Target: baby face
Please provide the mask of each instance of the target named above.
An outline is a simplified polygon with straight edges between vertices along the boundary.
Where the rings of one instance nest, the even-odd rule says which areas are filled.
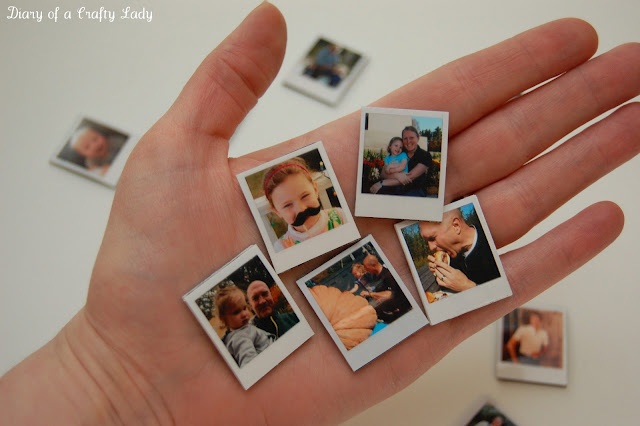
[[[104,135],[92,129],[87,129],[78,139],[74,145],[75,151],[86,158],[102,158],[106,156],[108,152],[108,142]]]
[[[353,267],[352,268],[352,275],[358,280],[362,278],[366,272],[365,268],[363,266],[361,267],[355,266]]]
[[[227,313],[224,314],[222,319],[223,321],[229,329],[234,330],[242,327],[248,323],[251,317],[251,314],[249,306],[244,300],[235,300],[230,302],[230,306],[227,307]]]
[[[398,140],[395,140],[390,146],[390,153],[395,156],[400,154],[401,153],[403,149],[403,145],[402,141]]]
[[[271,198],[274,210],[279,216],[289,224],[295,227],[304,227],[308,228],[317,222],[320,205],[318,198],[317,184],[310,182],[307,175],[301,173],[289,176],[283,181],[272,191]]]

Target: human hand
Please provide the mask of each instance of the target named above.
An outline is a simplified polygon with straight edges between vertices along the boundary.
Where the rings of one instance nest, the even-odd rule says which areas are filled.
[[[371,186],[369,191],[371,192],[369,193],[375,194],[382,188],[382,184],[381,182],[377,182]]]
[[[376,292],[372,292],[368,294],[375,300],[378,301],[384,301],[388,300],[392,298],[392,292],[389,290],[383,290],[385,291]]]
[[[428,255],[427,258],[427,263],[428,267],[432,274],[436,275],[436,269],[437,265],[436,264],[436,260],[434,256],[432,255]]]
[[[454,291],[459,292],[475,287],[477,284],[470,280],[464,273],[457,269],[452,267],[441,261],[435,261],[435,270],[434,274],[439,285]]]
[[[0,409],[12,424],[25,423],[37,401],[39,416],[53,412],[61,422],[71,418],[88,423],[110,420],[125,423],[163,422],[208,423],[214,414],[218,423],[289,423],[313,418],[318,422],[338,422],[402,389],[443,357],[461,341],[549,287],[604,249],[621,231],[623,218],[618,206],[601,202],[530,244],[501,257],[515,296],[433,327],[424,328],[353,375],[308,305],[300,302],[303,312],[317,334],[245,393],[180,299],[183,294],[250,244],[261,241],[252,217],[234,175],[314,141],[323,141],[351,208],[355,197],[355,166],[358,160],[359,112],[281,145],[236,159],[227,159],[228,138],[276,75],[284,53],[285,40],[283,19],[270,4],[260,6],[200,67],[169,111],[149,130],[132,154],[119,183],[104,240],[93,273],[87,304],[51,343],[8,374],[0,381]],[[450,129],[446,201],[476,192],[498,248],[519,238],[573,195],[638,152],[640,114],[637,104],[626,106],[542,157],[529,161],[565,135],[595,117],[639,94],[640,59],[637,45],[625,45],[586,63],[596,49],[596,35],[588,25],[574,19],[545,25],[436,70],[377,102],[376,106],[450,111]],[[356,219],[362,233],[372,233],[404,280],[412,280],[391,220]],[[327,256],[281,275],[296,301],[303,302],[294,280],[325,260]],[[273,404],[274,388],[282,400],[295,394],[297,404]],[[512,97],[556,76],[555,80],[509,102]],[[32,376],[47,377],[30,389]],[[557,260],[551,268],[543,262],[550,256]],[[343,396],[367,394],[367,400]]]
[[[390,178],[395,179],[399,181],[401,185],[405,185],[409,184],[413,181],[412,180],[408,174],[402,173],[395,173],[390,176]]]

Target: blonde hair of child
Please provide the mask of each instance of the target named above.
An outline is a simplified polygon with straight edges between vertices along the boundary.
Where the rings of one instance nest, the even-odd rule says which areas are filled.
[[[402,138],[395,136],[390,139],[390,140],[387,147],[387,151],[390,155],[391,153],[391,148],[392,144],[396,141],[400,141],[402,144]]]
[[[246,294],[238,287],[234,285],[230,285],[219,290],[215,299],[215,306],[219,319],[224,323],[227,328],[229,328],[225,320],[225,315],[231,311],[235,307],[240,305],[241,306],[248,304]]]

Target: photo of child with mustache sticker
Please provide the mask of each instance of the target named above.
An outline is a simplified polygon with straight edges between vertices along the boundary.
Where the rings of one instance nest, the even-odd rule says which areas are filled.
[[[313,179],[305,160],[297,156],[282,163],[273,166],[264,173],[263,189],[271,211],[283,219],[288,225],[287,232],[280,237],[275,243],[275,250],[278,252],[315,236],[336,228],[347,222],[345,216],[341,208],[335,207],[323,210],[319,198],[318,185]]]

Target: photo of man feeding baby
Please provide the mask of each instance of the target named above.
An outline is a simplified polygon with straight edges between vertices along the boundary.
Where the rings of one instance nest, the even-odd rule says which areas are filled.
[[[196,287],[183,298],[225,360],[244,385],[249,385],[261,377],[313,334],[286,288],[255,246],[252,246],[235,259]]]

